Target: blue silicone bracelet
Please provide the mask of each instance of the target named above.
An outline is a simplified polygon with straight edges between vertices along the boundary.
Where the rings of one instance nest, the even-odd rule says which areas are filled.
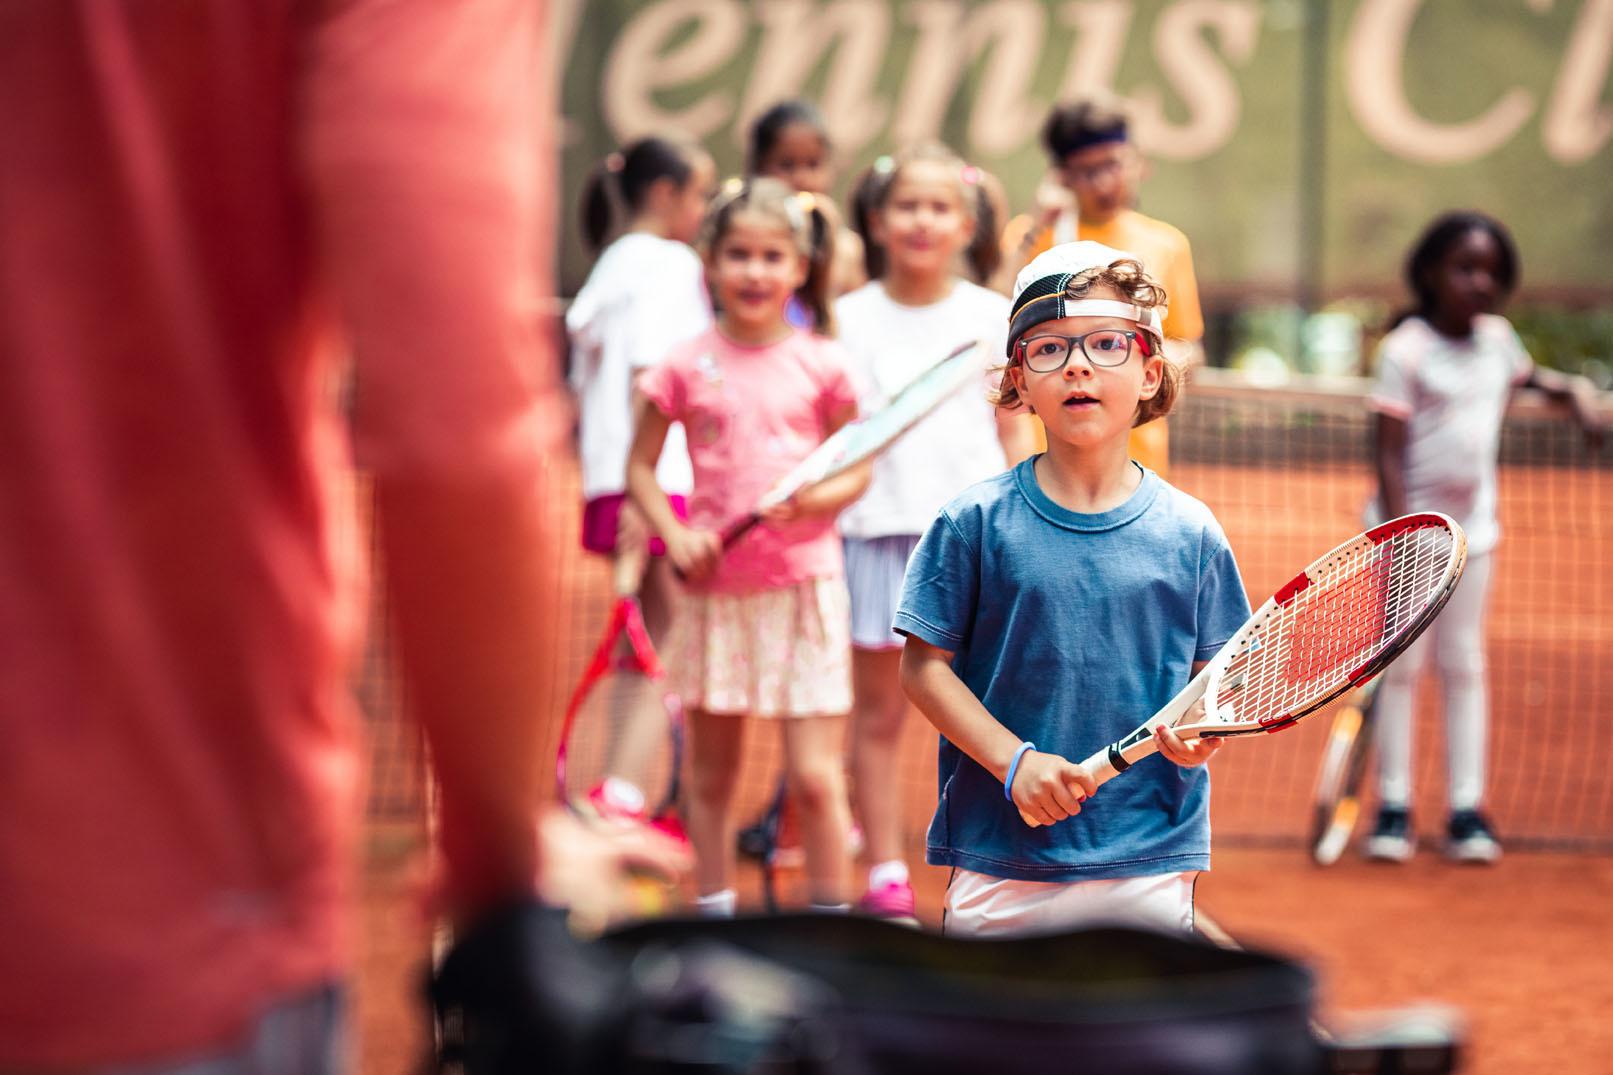
[[[1016,752],[1008,768],[1004,784],[1004,791],[1005,799],[1012,803],[1011,788],[1019,765],[1024,755],[1029,751],[1035,749],[1034,743],[1025,740],[1020,746]]]

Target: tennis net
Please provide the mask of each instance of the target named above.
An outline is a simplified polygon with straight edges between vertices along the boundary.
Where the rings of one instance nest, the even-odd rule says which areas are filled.
[[[1496,555],[1488,620],[1491,766],[1487,804],[1508,847],[1600,851],[1613,845],[1613,679],[1613,481],[1613,453],[1590,451],[1573,421],[1525,392],[1508,413],[1501,447],[1500,512],[1504,536]],[[1358,379],[1298,380],[1279,387],[1254,387],[1225,370],[1200,370],[1171,420],[1171,482],[1209,504],[1230,537],[1254,605],[1322,551],[1359,531],[1372,488],[1366,382]],[[1299,845],[1306,833],[1313,782],[1328,722],[1322,714],[1274,737],[1231,743],[1215,760],[1214,824],[1217,842]],[[562,641],[542,770],[549,773],[560,713],[604,625],[611,597],[604,559],[583,553],[574,542],[580,508],[574,463],[565,463],[554,503],[562,533],[555,613]],[[372,647],[359,683],[372,748],[370,819],[418,818],[424,799],[418,742],[398,719],[399,695],[382,648]],[[1414,808],[1429,829],[1445,816],[1446,767],[1437,687],[1430,667],[1419,698]],[[905,727],[899,774],[908,831],[917,849],[935,801],[935,734],[916,714]],[[769,801],[781,758],[776,726],[754,721],[746,749],[739,807],[742,821],[758,815]]]
[[[1613,759],[1613,621],[1605,612],[1613,598],[1613,458],[1588,446],[1576,423],[1532,393],[1523,393],[1506,416],[1501,447],[1499,512],[1504,535],[1495,557],[1486,629],[1491,710],[1488,806],[1509,846],[1597,850],[1613,847],[1613,784],[1603,776]],[[1353,377],[1258,389],[1223,371],[1205,370],[1196,379],[1171,424],[1171,481],[1209,504],[1228,533],[1254,603],[1264,599],[1298,567],[1363,527],[1364,509],[1376,488],[1370,458],[1371,417],[1365,400],[1370,383]],[[1320,716],[1261,742],[1229,745],[1217,758],[1213,812],[1217,840],[1289,842],[1301,839],[1327,720]],[[1432,824],[1446,815],[1446,764],[1438,685],[1429,660],[1417,703],[1414,812]]]

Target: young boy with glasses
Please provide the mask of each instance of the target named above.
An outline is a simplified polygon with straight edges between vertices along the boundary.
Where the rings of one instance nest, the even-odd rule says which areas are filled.
[[[1209,866],[1208,776],[1202,765],[1218,748],[1213,739],[1185,743],[1166,727],[1158,732],[1162,757],[1148,759],[1094,797],[1090,775],[1074,761],[1117,739],[1175,695],[1250,616],[1245,590],[1223,532],[1208,509],[1129,457],[1130,430],[1167,414],[1179,388],[1179,372],[1161,353],[1164,294],[1130,255],[1090,241],[1057,246],[1028,265],[1016,282],[998,406],[1027,405],[1047,426],[1048,450],[952,499],[925,534],[909,564],[893,627],[906,636],[900,671],[907,695],[940,732],[939,801],[927,838],[927,861],[954,869],[945,900],[945,932],[976,936],[1044,932],[1094,921],[1122,921],[1168,929],[1192,929],[1194,878]]]

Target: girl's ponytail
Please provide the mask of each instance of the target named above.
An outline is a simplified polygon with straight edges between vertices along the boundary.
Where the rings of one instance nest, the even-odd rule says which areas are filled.
[[[597,251],[603,247],[607,238],[617,229],[619,217],[623,216],[620,175],[625,162],[622,153],[612,152],[597,164],[586,179],[581,196],[581,224],[583,237],[590,250]]]
[[[973,165],[964,164],[962,171],[963,180],[972,196],[972,211],[975,223],[974,233],[964,254],[975,284],[988,287],[1000,268],[1003,258],[1000,242],[1005,203],[995,177]]]
[[[635,141],[624,149],[607,155],[588,177],[582,193],[580,210],[582,233],[589,246],[597,251],[643,208],[645,199],[654,183],[667,178],[680,188],[688,182],[694,170],[694,162],[701,151],[692,143],[663,136],[650,136]]]
[[[895,161],[890,155],[881,155],[858,177],[851,191],[850,204],[853,228],[862,239],[864,268],[869,281],[882,279],[886,269],[886,255],[884,249],[876,240],[873,233],[873,218],[883,204],[895,171]]]
[[[823,336],[835,336],[837,331],[832,306],[832,275],[836,234],[840,227],[839,217],[828,198],[803,193],[796,196],[806,218],[805,223],[810,236],[810,248],[807,252],[808,276],[796,293],[812,314],[815,330]]]

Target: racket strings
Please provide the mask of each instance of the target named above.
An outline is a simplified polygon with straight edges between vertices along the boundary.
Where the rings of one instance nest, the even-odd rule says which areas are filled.
[[[763,509],[782,502],[806,485],[810,485],[874,455],[934,410],[948,397],[968,384],[982,367],[978,344],[970,344],[955,351],[907,384],[884,406],[846,426],[774,483],[758,504]]]
[[[658,811],[670,796],[677,778],[677,700],[660,681],[648,675],[629,659],[611,661],[610,671],[596,679],[575,704],[566,736],[566,755],[563,796],[581,802],[610,776],[629,782],[643,794],[650,812]]]
[[[1285,605],[1276,606],[1242,651],[1228,663],[1217,698],[1218,706],[1231,706],[1226,719],[1274,724],[1308,709],[1317,697],[1348,685],[1350,677],[1397,643],[1445,589],[1456,541],[1442,526],[1405,530],[1378,544],[1365,539],[1311,571],[1312,582]]]

